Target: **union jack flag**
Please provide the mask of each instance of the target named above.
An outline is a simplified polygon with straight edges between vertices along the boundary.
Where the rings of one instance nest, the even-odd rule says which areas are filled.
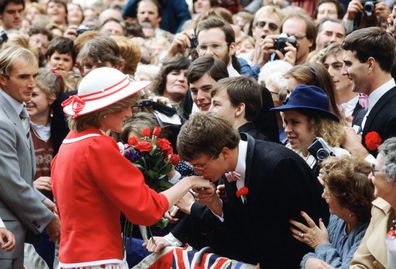
[[[136,265],[133,269],[254,269],[256,266],[216,255],[217,254],[201,251],[197,251],[190,247],[167,247],[160,253],[154,253],[146,257],[143,261]]]

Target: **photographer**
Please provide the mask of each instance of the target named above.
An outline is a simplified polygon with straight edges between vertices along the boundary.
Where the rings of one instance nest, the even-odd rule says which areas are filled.
[[[314,172],[318,175],[318,162],[332,155],[338,156],[342,155],[349,154],[347,151],[339,147],[344,137],[344,132],[342,126],[339,122],[339,118],[334,114],[330,112],[329,99],[325,92],[321,88],[311,85],[299,84],[293,91],[283,105],[272,109],[276,111],[283,111],[282,115],[284,124],[285,131],[288,141],[286,146],[299,154],[304,159]]]
[[[195,29],[195,34],[191,31],[187,31],[183,33],[176,35],[169,49],[168,48],[167,59],[181,53],[183,54],[189,50],[191,54],[195,46],[198,57],[207,56],[211,56],[222,61],[226,64],[229,76],[232,77],[243,75],[254,77],[259,74],[253,70],[245,59],[235,57],[236,50],[235,37],[235,33],[231,25],[215,14],[209,13],[209,17],[198,22],[198,23]]]
[[[343,23],[346,29],[346,33],[349,33],[358,28],[363,28],[373,26],[377,26],[382,24],[386,24],[388,17],[391,13],[389,8],[384,1],[372,0],[352,0],[349,4],[345,15],[343,19]]]
[[[302,14],[293,14],[285,18],[281,27],[281,35],[278,36],[274,35],[267,35],[262,44],[263,56],[263,65],[272,59],[282,59],[294,65],[302,64],[306,62],[310,51],[314,50],[315,46],[315,41],[317,33],[317,30],[311,18]],[[279,50],[280,48],[284,48],[284,50]]]

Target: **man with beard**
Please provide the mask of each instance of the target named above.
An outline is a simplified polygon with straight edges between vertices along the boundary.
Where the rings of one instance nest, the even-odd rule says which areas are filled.
[[[245,60],[239,59],[235,56],[236,50],[235,37],[235,33],[231,25],[220,18],[215,16],[212,16],[203,20],[198,23],[195,30],[195,35],[186,32],[176,35],[168,51],[167,56],[168,58],[180,53],[184,53],[187,49],[191,49],[196,45],[196,50],[199,57],[208,55],[223,61],[226,65],[230,77],[241,76],[239,75],[253,76],[257,75]],[[197,44],[194,45],[195,40]]]

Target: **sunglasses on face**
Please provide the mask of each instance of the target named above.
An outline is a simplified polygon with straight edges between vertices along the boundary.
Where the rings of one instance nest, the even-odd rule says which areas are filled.
[[[259,20],[256,24],[256,27],[261,29],[264,28],[268,23],[268,28],[272,31],[276,31],[278,29],[278,25],[272,22],[260,21]]]

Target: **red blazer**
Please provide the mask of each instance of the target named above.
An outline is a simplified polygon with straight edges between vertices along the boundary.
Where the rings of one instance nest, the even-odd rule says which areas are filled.
[[[95,261],[101,261],[118,259],[123,260],[123,252],[121,234],[120,216],[121,210],[132,223],[142,225],[151,225],[158,221],[168,208],[169,204],[165,196],[157,193],[146,185],[142,173],[132,163],[121,155],[117,145],[112,138],[103,134],[98,129],[90,129],[80,133],[70,132],[64,141],[52,163],[52,185],[61,220],[60,263],[83,263]]]

